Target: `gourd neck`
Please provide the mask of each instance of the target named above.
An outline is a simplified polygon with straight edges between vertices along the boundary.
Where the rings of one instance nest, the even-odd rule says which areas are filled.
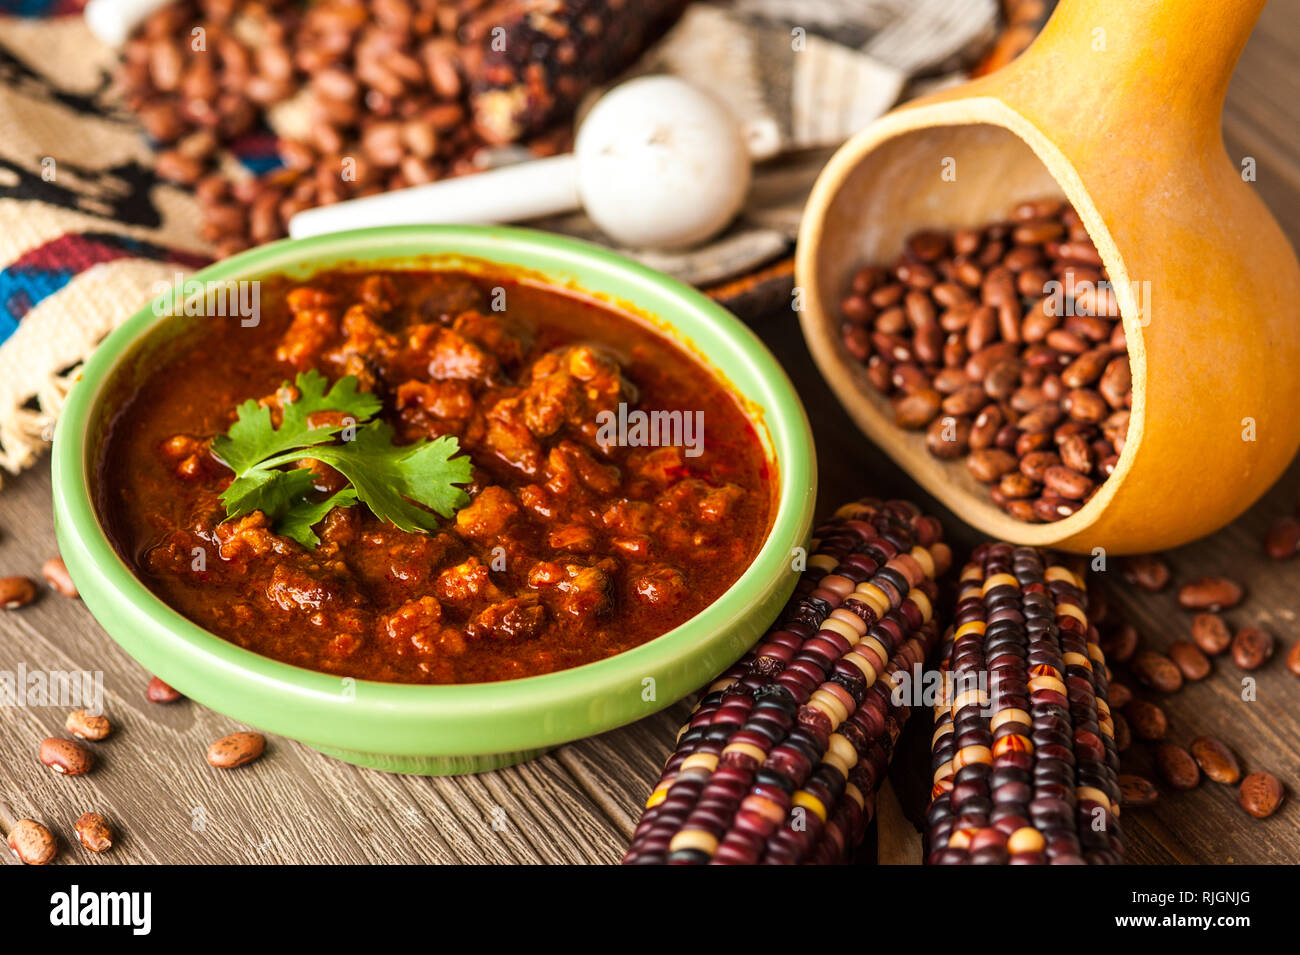
[[[1057,90],[1053,96],[1069,95],[1070,87],[1089,93],[1078,98],[1096,102],[1096,86],[1110,87],[1109,104],[1114,107],[1111,121],[1131,120],[1143,124],[1189,123],[1217,136],[1224,99],[1234,67],[1267,0],[1063,0],[1031,47],[1007,70],[1020,72],[1024,91],[1050,77]]]

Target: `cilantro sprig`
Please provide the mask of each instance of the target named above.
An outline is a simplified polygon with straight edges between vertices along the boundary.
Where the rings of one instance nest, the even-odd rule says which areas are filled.
[[[269,408],[252,399],[239,406],[236,420],[227,433],[212,440],[212,453],[235,473],[235,479],[221,495],[228,521],[258,510],[264,512],[277,532],[313,549],[320,541],[312,528],[334,508],[366,504],[375,515],[407,531],[430,531],[470,500],[460,485],[471,482],[472,461],[460,452],[457,438],[449,436],[402,446],[394,445],[392,427],[373,418],[382,405],[376,396],[358,390],[355,376],[345,376],[330,386],[326,378],[311,369],[296,376],[297,399],[282,404],[280,426],[275,428]],[[310,468],[283,468],[307,457],[324,462],[339,471],[351,484],[320,501]],[[316,418],[322,411],[334,414]]]

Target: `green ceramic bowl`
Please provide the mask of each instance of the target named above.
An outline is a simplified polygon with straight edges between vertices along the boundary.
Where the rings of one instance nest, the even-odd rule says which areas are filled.
[[[815,455],[807,416],[784,371],[752,332],[722,308],[686,285],[594,246],[535,231],[508,228],[418,226],[366,230],[272,244],[230,258],[193,276],[200,281],[229,281],[285,273],[304,278],[322,269],[347,265],[421,268],[460,267],[469,259],[539,274],[548,281],[623,305],[644,315],[711,364],[746,400],[780,478],[776,516],[764,547],[742,577],[712,606],[667,634],[609,659],[556,673],[503,682],[444,686],[392,684],[340,678],[278,662],[231,644],[188,620],[155,597],[119,558],[97,517],[92,490],[96,461],[122,385],[139,374],[151,349],[185,332],[184,318],[161,317],[148,305],[100,344],[70,395],[53,440],[54,511],[60,550],[86,605],[114,639],[143,666],[199,703],[264,730],[302,741],[342,760],[391,771],[431,774],[475,772],[516,763],[567,741],[605,731],[647,716],[692,692],[740,656],[773,620],[796,583],[790,552],[807,542],[814,502]]]

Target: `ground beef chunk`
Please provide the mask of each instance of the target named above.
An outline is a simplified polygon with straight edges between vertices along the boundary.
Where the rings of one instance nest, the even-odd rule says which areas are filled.
[[[537,594],[524,594],[490,606],[478,614],[466,628],[467,635],[472,639],[520,640],[534,637],[540,632],[546,621],[546,610]]]
[[[483,489],[468,505],[456,514],[456,528],[464,536],[481,542],[499,540],[520,510],[512,494],[504,488],[497,486],[490,486]]]

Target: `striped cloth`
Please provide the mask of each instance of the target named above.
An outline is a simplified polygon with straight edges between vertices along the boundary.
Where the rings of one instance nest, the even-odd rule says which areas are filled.
[[[172,282],[178,272],[201,267],[210,258],[197,233],[198,210],[192,196],[154,177],[150,149],[136,126],[108,94],[114,54],[91,36],[79,16],[85,0],[0,0],[0,467],[14,472],[33,463],[46,443],[76,367],[109,331],[148,301],[158,281]]]

